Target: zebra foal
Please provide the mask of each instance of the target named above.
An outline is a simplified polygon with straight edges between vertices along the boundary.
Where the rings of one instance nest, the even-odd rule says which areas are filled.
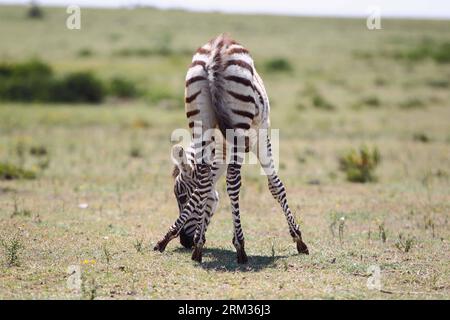
[[[194,55],[186,76],[185,103],[186,114],[193,138],[187,153],[179,144],[172,149],[172,157],[175,163],[174,176],[175,180],[174,191],[178,204],[180,213],[178,218],[165,235],[153,248],[162,252],[170,241],[179,235],[182,245],[189,248],[194,246],[192,259],[201,263],[203,246],[206,240],[205,235],[210,220],[217,206],[218,196],[215,186],[219,178],[226,172],[227,191],[231,203],[234,231],[233,244],[237,250],[237,263],[247,263],[248,259],[244,247],[244,235],[241,226],[239,204],[239,194],[241,186],[241,167],[244,160],[244,153],[249,152],[255,153],[268,179],[268,186],[273,196],[279,203],[285,215],[291,236],[296,243],[298,252],[308,254],[308,249],[302,238],[300,229],[289,207],[284,186],[275,170],[270,140],[267,131],[270,126],[269,114],[270,110],[269,100],[262,81],[255,69],[253,61],[248,50],[226,35],[222,34],[200,47]],[[220,130],[221,134],[211,134],[216,128]]]

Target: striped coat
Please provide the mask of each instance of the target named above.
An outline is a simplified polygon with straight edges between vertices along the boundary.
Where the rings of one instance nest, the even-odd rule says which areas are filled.
[[[282,207],[288,224],[290,233],[300,253],[308,253],[308,249],[302,238],[300,230],[288,205],[285,188],[278,176],[274,166],[270,140],[267,133],[270,123],[270,109],[269,100],[262,81],[255,69],[253,61],[247,49],[223,33],[199,48],[194,55],[186,76],[185,103],[186,115],[193,139],[187,153],[181,146],[175,146],[172,151],[172,157],[176,165],[174,191],[179,207],[180,215],[163,238],[155,245],[155,250],[163,251],[170,240],[180,235],[181,243],[187,247],[195,246],[191,259],[201,262],[206,230],[217,205],[218,194],[214,187],[221,175],[226,172],[227,191],[231,204],[234,230],[233,243],[236,249],[238,263],[247,263],[247,257],[244,246],[244,237],[240,221],[239,196],[241,185],[241,167],[244,160],[244,153],[251,151],[255,153],[268,179],[269,190]],[[220,130],[220,135],[214,134],[216,128]]]

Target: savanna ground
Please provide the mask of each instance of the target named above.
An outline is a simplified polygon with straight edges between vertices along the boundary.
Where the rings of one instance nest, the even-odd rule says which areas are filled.
[[[22,165],[38,174],[35,180],[0,181],[0,233],[3,243],[0,253],[0,299],[56,298],[71,299],[245,298],[416,299],[448,299],[450,291],[449,243],[450,181],[450,65],[430,59],[401,59],[397,53],[413,50],[424,41],[440,43],[450,40],[450,21],[382,21],[382,30],[368,31],[364,19],[331,19],[186,13],[181,11],[131,10],[82,10],[82,30],[67,30],[65,8],[45,9],[44,19],[26,20],[24,7],[0,7],[1,61],[19,62],[34,57],[50,63],[57,73],[90,69],[103,79],[125,74],[148,92],[144,97],[132,100],[109,99],[98,105],[0,103],[0,161]],[[219,186],[221,202],[208,231],[203,264],[191,262],[191,253],[174,240],[162,254],[151,249],[179,214],[172,192],[170,136],[173,129],[187,127],[183,109],[184,76],[192,52],[200,45],[225,30],[250,49],[266,85],[272,104],[272,127],[280,129],[280,173],[310,249],[310,256],[298,255],[290,238],[283,214],[267,189],[266,180],[255,166],[244,167],[241,213],[249,264],[241,267],[235,261],[230,210],[223,180]],[[346,150],[362,146],[377,147],[382,159],[376,170],[377,183],[350,183],[339,169],[338,157]],[[83,284],[80,293],[67,288],[68,266],[81,266]],[[381,267],[381,290],[369,290],[366,284],[372,264]],[[284,61],[280,67],[269,68],[275,59]]]

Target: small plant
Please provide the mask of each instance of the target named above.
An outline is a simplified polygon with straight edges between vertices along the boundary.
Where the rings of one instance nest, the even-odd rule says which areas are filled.
[[[398,237],[398,239],[395,245],[399,250],[404,252],[406,253],[410,251],[414,242],[414,238],[410,236],[405,237],[404,235],[400,233]]]
[[[110,264],[114,255],[115,254],[111,252],[107,246],[107,245],[105,242],[102,246],[102,252],[103,256],[105,259],[107,266],[107,272],[109,272],[109,270]]]
[[[94,54],[92,50],[88,48],[83,48],[79,50],[77,54],[80,57],[89,57],[94,55],[92,54]]]
[[[379,233],[380,240],[384,243],[385,243],[387,239],[385,227],[384,222],[383,222],[378,225]]]
[[[136,146],[135,146],[131,148],[129,153],[130,157],[135,158],[142,158],[142,152],[140,148]]]
[[[337,217],[337,213],[334,211],[333,210],[330,214],[330,221],[329,228],[333,238],[335,237],[335,232],[334,230],[338,220]]]
[[[312,98],[312,103],[315,108],[328,111],[331,111],[336,109],[336,107],[325,99],[323,96],[318,93],[316,93]]]
[[[428,86],[435,88],[442,89],[444,89],[450,87],[450,80],[446,79],[433,79],[428,81],[427,82]]]
[[[130,125],[131,128],[138,129],[147,129],[151,127],[151,123],[147,120],[142,118],[135,118]]]
[[[140,239],[136,239],[133,245],[134,245],[134,247],[138,253],[142,253],[143,251],[144,246],[143,245],[143,240],[142,238]]]
[[[380,161],[380,155],[376,147],[371,150],[368,147],[364,146],[357,150],[353,149],[347,152],[339,158],[340,169],[346,173],[347,180],[351,182],[358,182],[363,183],[376,181],[376,178],[374,174],[374,170],[378,165]]]
[[[413,135],[413,140],[416,141],[424,143],[427,143],[431,141],[431,139],[426,133],[422,132],[418,132]]]
[[[33,171],[24,169],[18,166],[8,163],[1,163],[0,161],[0,180],[8,180],[29,179],[35,179],[37,174]]]
[[[90,300],[94,300],[97,296],[97,290],[99,287],[96,282],[94,278],[90,278],[88,281],[84,276],[81,285],[81,289],[82,295],[85,299]]]
[[[31,5],[27,12],[27,17],[31,19],[41,19],[44,17],[44,13],[42,9],[33,1],[32,0]]]
[[[20,208],[19,207],[18,202],[16,197],[14,197],[14,208],[12,213],[11,214],[11,218],[18,216],[29,217],[31,216],[31,211],[26,209]]]
[[[362,98],[361,104],[372,108],[377,108],[381,106],[381,102],[379,98],[375,96],[370,96],[363,99]]]
[[[119,77],[116,77],[111,80],[109,87],[109,91],[110,95],[120,98],[133,98],[138,96],[139,92],[134,82],[130,81],[130,80]]]
[[[432,219],[431,215],[426,215],[424,218],[424,224],[425,230],[430,229],[431,229],[433,238],[435,238],[435,224],[433,218]]]
[[[272,240],[271,247],[271,255],[272,259],[275,259],[276,252],[275,251],[275,245],[273,241]]]
[[[12,238],[6,239],[0,238],[0,246],[4,248],[3,249],[5,253],[6,261],[6,265],[9,267],[18,266],[20,265],[19,260],[20,255],[21,251],[25,248],[21,240],[20,234],[20,230],[15,234],[11,237]]]
[[[48,151],[46,147],[41,145],[37,145],[35,146],[31,146],[29,150],[29,153],[34,156],[39,157],[45,156],[48,155]]]
[[[341,245],[342,245],[344,237],[345,218],[343,215],[339,220],[339,238]]]
[[[293,68],[291,64],[287,59],[281,57],[278,57],[270,59],[269,60],[265,62],[264,67],[265,68],[267,72],[292,72]]]
[[[399,106],[402,109],[421,109],[425,107],[425,105],[423,101],[418,98],[410,98],[400,103]]]

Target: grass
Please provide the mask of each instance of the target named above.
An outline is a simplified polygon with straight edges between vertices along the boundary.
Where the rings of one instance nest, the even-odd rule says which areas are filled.
[[[443,43],[450,23],[443,21],[409,21],[383,20],[383,32],[367,31],[364,20],[250,16],[243,20],[241,16],[150,10],[83,10],[82,30],[74,32],[64,28],[65,10],[44,8],[43,19],[26,19],[25,7],[2,7],[0,14],[1,58],[8,62],[21,62],[33,56],[49,61],[57,74],[90,70],[103,80],[121,76],[148,90],[150,96],[136,101],[105,101],[97,106],[87,105],[1,103],[0,108],[0,161],[39,172],[34,180],[19,179],[0,181],[0,238],[9,239],[20,230],[20,249],[0,250],[0,299],[58,298],[77,299],[245,298],[276,299],[308,298],[337,299],[448,299],[450,291],[448,258],[450,235],[448,222],[450,181],[450,132],[448,127],[450,94],[441,83],[429,85],[430,79],[446,79],[450,73],[449,66],[424,59],[411,66],[376,53],[398,45],[398,39],[418,43],[425,36],[434,37],[437,43]],[[305,240],[310,248],[310,256],[297,255],[280,208],[267,189],[267,182],[256,166],[244,166],[243,188],[241,196],[242,221],[250,263],[244,267],[237,264],[232,243],[232,222],[224,181],[219,182],[220,204],[208,230],[203,264],[199,265],[190,260],[191,253],[174,240],[163,254],[152,251],[153,245],[177,217],[177,206],[173,194],[170,133],[177,128],[187,128],[183,106],[184,77],[190,58],[184,50],[192,51],[221,31],[228,31],[249,48],[271,97],[271,127],[280,129],[280,175],[286,186],[291,207],[300,221]],[[383,157],[376,170],[377,181],[369,184],[350,183],[339,169],[338,157],[342,151],[357,148],[362,145],[376,146]],[[80,266],[83,280],[79,292],[67,288],[68,266]],[[264,63],[282,56],[292,67],[293,72],[265,72]],[[368,289],[366,283],[373,265],[380,267],[382,291]],[[113,53],[123,48],[150,48],[159,54],[119,56]],[[326,111],[313,105],[313,95],[319,95],[334,107]],[[354,59],[354,51],[373,53],[371,59]],[[9,264],[9,252],[18,252],[18,265]],[[78,56],[83,47],[96,54]],[[362,102],[369,107],[356,110],[351,106]],[[430,139],[416,138],[417,133],[424,133]],[[297,108],[300,97],[306,108]],[[162,48],[171,54],[160,53]]]

